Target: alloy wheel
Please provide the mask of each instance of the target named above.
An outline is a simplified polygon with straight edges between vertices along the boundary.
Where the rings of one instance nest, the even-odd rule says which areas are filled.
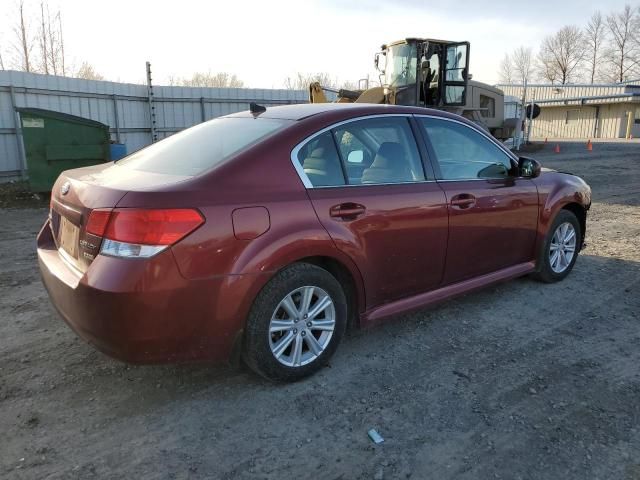
[[[577,241],[576,236],[576,231],[573,225],[568,222],[564,222],[557,227],[552,238],[549,251],[549,263],[552,270],[556,273],[562,273],[568,268],[572,261],[575,254]]]
[[[272,354],[282,364],[291,367],[299,367],[307,364],[319,357],[329,344],[334,332],[336,324],[336,311],[334,303],[329,294],[321,288],[316,286],[304,286],[292,291],[281,300],[273,313],[269,327],[269,342]]]

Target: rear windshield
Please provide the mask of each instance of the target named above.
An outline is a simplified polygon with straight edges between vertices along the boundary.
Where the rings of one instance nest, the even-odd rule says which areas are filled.
[[[288,121],[262,118],[222,118],[212,120],[177,133],[157,143],[151,145],[116,162],[120,166],[125,166],[132,169],[171,175],[194,176],[219,164],[234,154],[282,128],[289,123]]]

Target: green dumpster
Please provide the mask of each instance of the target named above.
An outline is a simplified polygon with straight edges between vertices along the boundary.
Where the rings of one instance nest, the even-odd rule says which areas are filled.
[[[110,160],[109,147],[110,141],[109,126],[92,120],[63,113],[41,109],[27,108],[18,109],[20,114],[30,188],[35,192],[50,192],[56,179],[62,171],[105,162]]]

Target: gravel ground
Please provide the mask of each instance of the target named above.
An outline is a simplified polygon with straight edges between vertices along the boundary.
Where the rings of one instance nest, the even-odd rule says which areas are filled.
[[[271,384],[238,367],[197,365],[132,367],[107,358],[77,338],[55,314],[38,277],[33,239],[46,215],[46,209],[0,209],[0,477],[4,479],[144,478],[159,479],[224,478],[272,479],[291,478],[543,479],[640,478],[640,146],[599,143],[588,153],[583,144],[562,144],[562,154],[552,154],[550,145],[535,154],[545,165],[581,174],[593,187],[594,202],[588,221],[587,250],[581,255],[572,274],[560,284],[546,285],[523,278],[410,315],[372,330],[353,332],[340,347],[330,366],[308,380],[289,385]],[[386,441],[375,446],[366,434],[375,427]]]

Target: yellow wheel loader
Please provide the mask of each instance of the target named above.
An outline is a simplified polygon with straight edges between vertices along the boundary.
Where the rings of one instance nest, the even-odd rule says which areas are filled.
[[[441,40],[417,38],[409,38],[381,46],[381,51],[375,55],[375,66],[380,73],[381,85],[356,91],[331,89],[316,82],[309,86],[309,103],[325,103],[329,101],[325,92],[331,92],[337,95],[334,102],[343,103],[379,103],[418,106],[441,109],[461,115],[479,124],[498,138],[508,138],[509,132],[503,127],[504,119],[504,95],[502,91],[486,84],[471,80],[468,70],[470,46],[469,42],[453,42]]]

